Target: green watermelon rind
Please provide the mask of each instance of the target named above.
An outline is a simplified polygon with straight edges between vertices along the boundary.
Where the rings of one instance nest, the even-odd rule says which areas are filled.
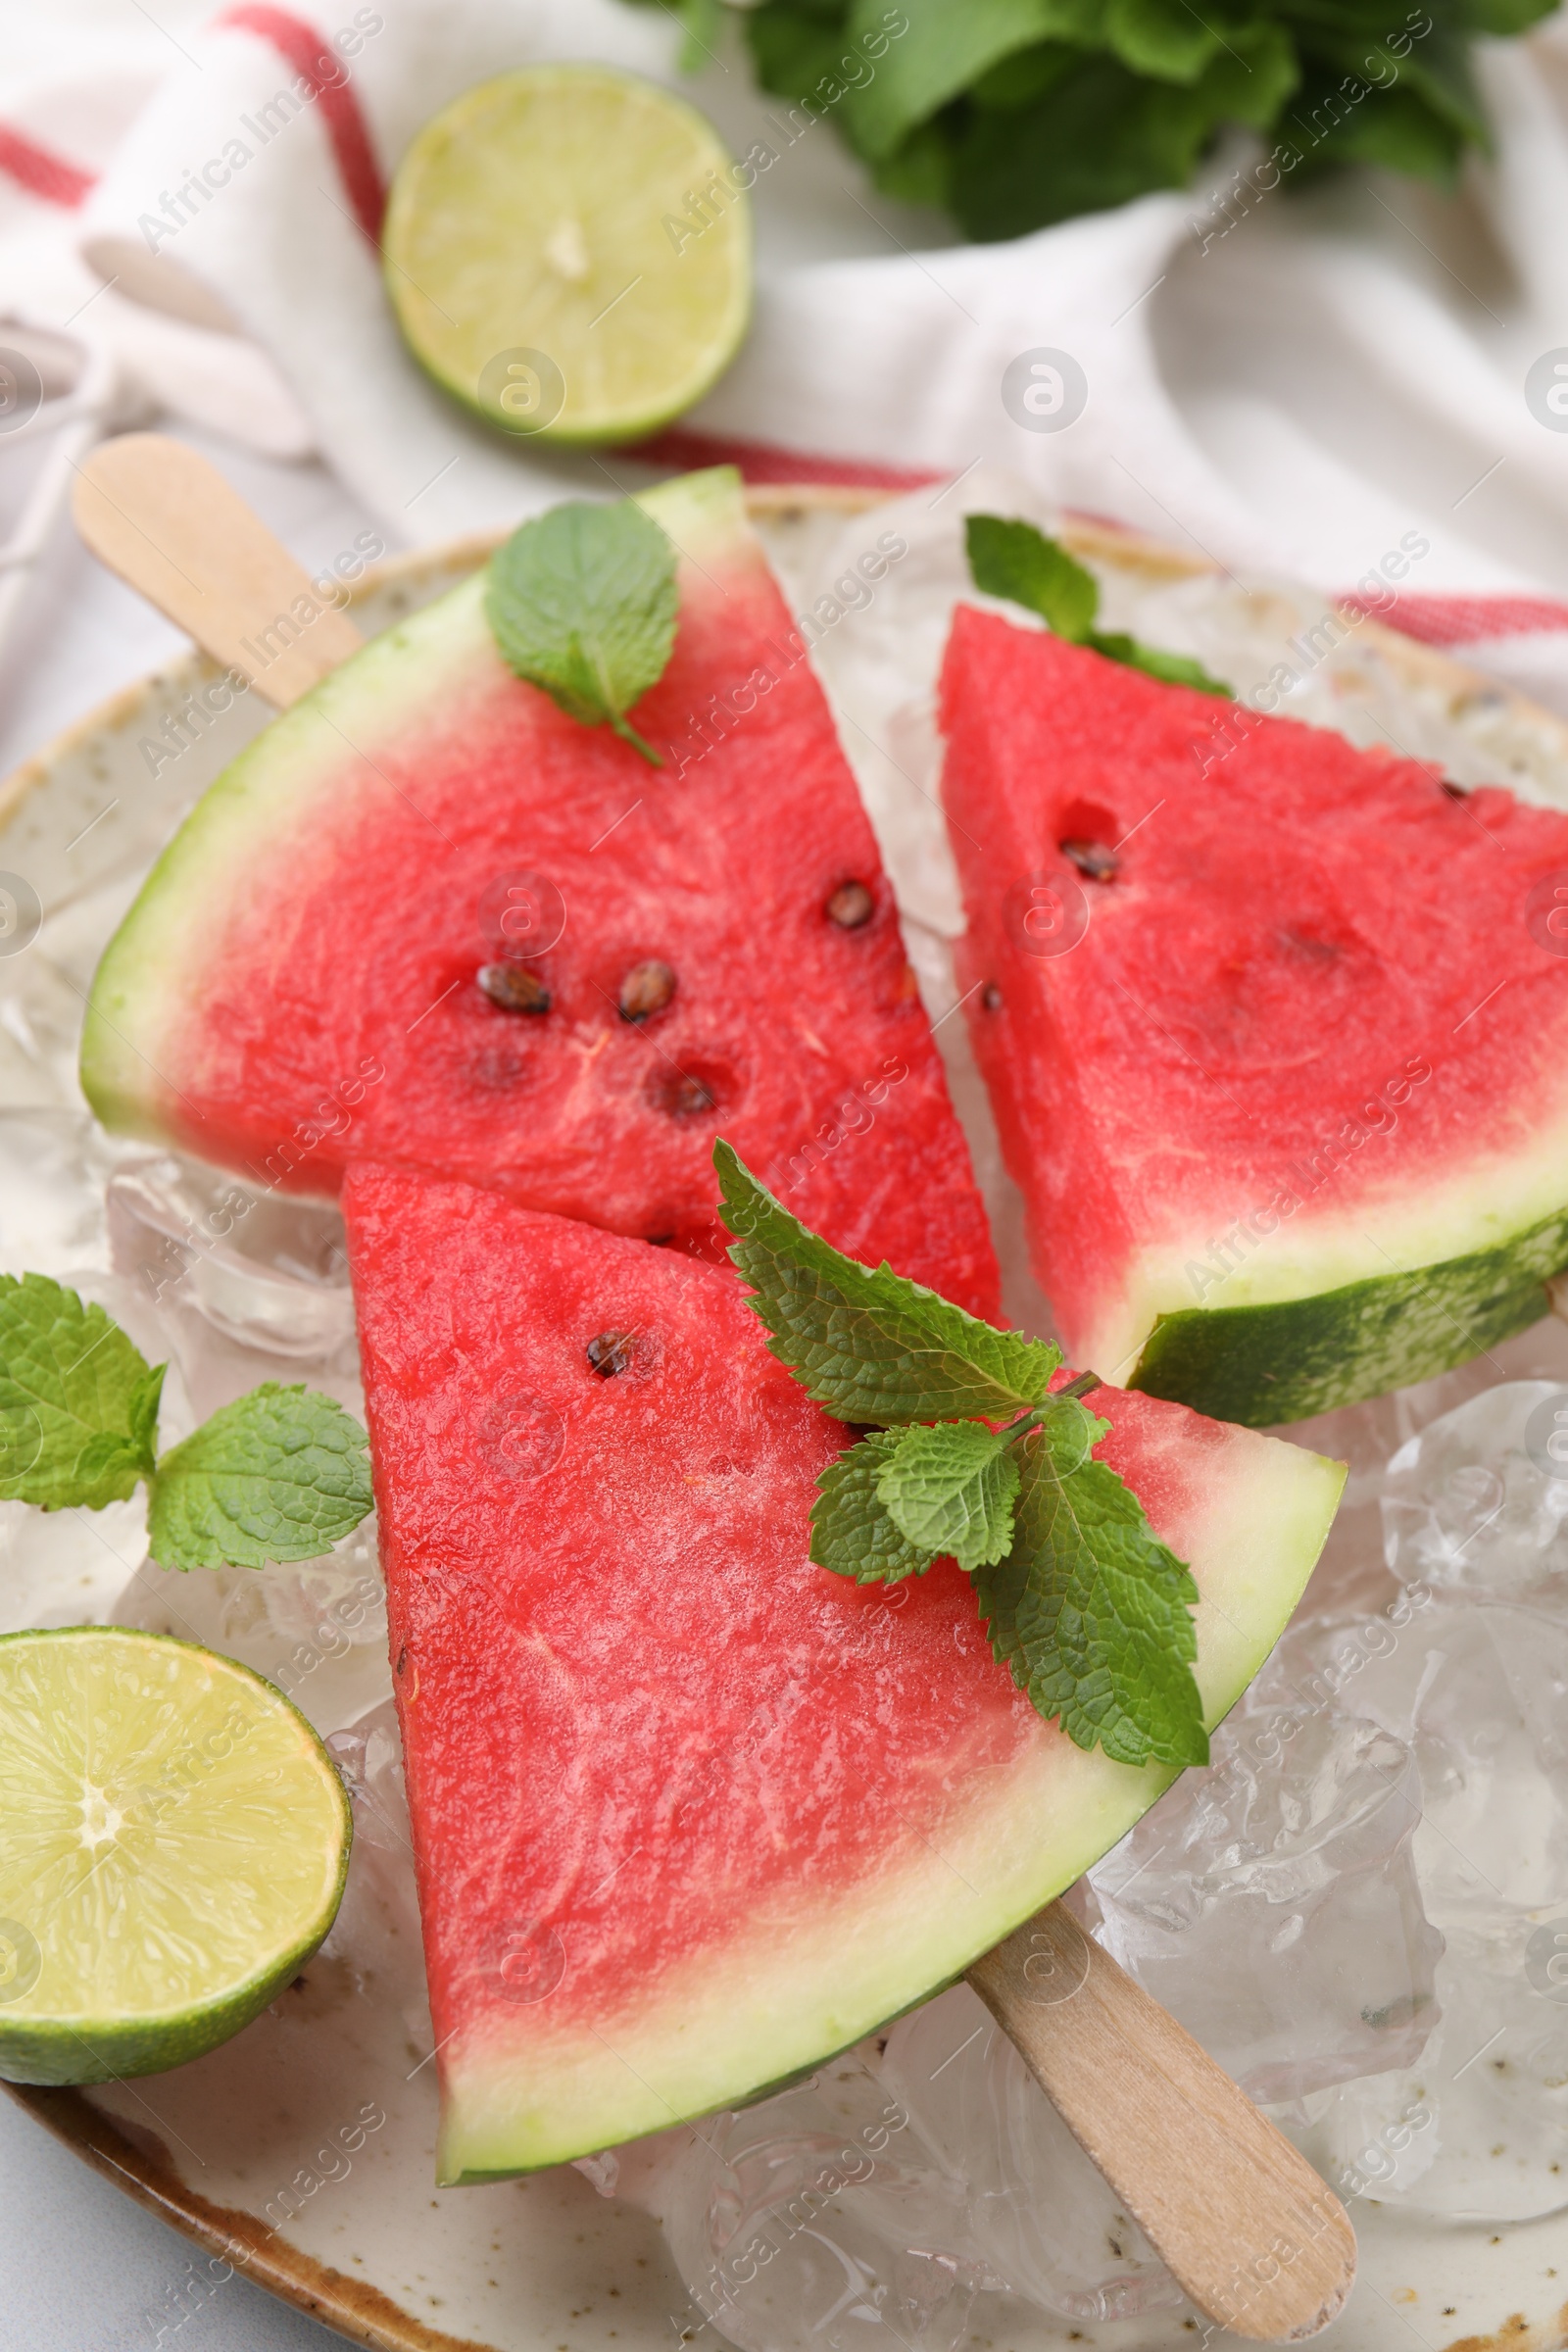
[[[788,1917],[739,1928],[735,1937],[658,1993],[633,1985],[623,2019],[551,2020],[547,2004],[531,2014],[554,2032],[521,2051],[506,2048],[507,2019],[457,2034],[442,2054],[443,2113],[436,2167],[440,2185],[471,2184],[547,2167],[755,2098],[821,2064],[941,1989],[1117,1844],[1176,1777],[1173,1767],[1129,1768],[1056,1739],[1032,1747],[1004,1783],[987,1770],[965,1791],[967,1806],[941,1843],[878,1885],[855,1884],[816,1903],[806,1880]],[[1337,1511],[1345,1465],[1237,1428],[1232,1465],[1205,1476],[1202,1518],[1176,1532],[1200,1581],[1198,1676],[1210,1730],[1230,1711],[1262,1665],[1298,1601]],[[570,1948],[563,1989],[569,2001]]]
[[[449,683],[459,682],[489,634],[483,612],[487,565],[413,614],[380,633],[272,722],[209,788],[162,853],[100,961],[90,992],[80,1052],[80,1081],[89,1103],[106,1129],[200,1151],[200,1114],[192,1103],[183,1118],[177,1089],[160,1072],[161,1045],[199,1009],[203,963],[227,893],[243,894],[257,858],[286,834],[308,843],[313,805],[341,818],[345,803],[345,758],[368,731],[381,741],[421,720]],[[637,501],[693,564],[711,566],[752,542],[738,470],[725,466],[676,478],[640,494]],[[368,754],[356,788],[368,795],[393,790]]]
[[[1484,1353],[1541,1319],[1550,1307],[1545,1282],[1568,1267],[1568,1212],[1565,1207],[1506,1243],[1403,1272],[1375,1276],[1296,1299],[1264,1304],[1188,1309],[1159,1315],[1126,1385],[1149,1395],[1183,1402],[1211,1417],[1261,1428],[1304,1420],[1352,1400],[1427,1380]]]

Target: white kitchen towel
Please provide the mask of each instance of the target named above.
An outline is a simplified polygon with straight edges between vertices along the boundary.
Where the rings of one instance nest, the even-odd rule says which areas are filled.
[[[659,451],[668,462],[738,451],[754,474],[940,483],[985,462],[1024,474],[1043,494],[1198,547],[1238,571],[1293,573],[1339,592],[1390,565],[1402,574],[1396,619],[1568,706],[1568,415],[1554,368],[1568,385],[1568,38],[1557,19],[1523,43],[1491,45],[1480,60],[1499,146],[1452,203],[1388,175],[1356,172],[1303,198],[1271,186],[1257,150],[1239,146],[1197,193],[1155,197],[999,246],[953,244],[935,221],[877,198],[825,119],[806,128],[753,86],[737,37],[689,88],[740,153],[760,145],[777,158],[758,178],[759,294],[754,331],[730,374]],[[171,4],[125,64],[79,36],[63,59],[0,92],[0,270],[19,307],[58,324],[68,304],[107,332],[168,405],[278,453],[315,446],[397,540],[426,541],[508,523],[576,485],[609,489],[646,478],[624,452],[558,460],[488,434],[431,387],[404,351],[383,293],[374,231],[385,182],[420,122],[467,84],[508,67],[563,55],[610,60],[675,84],[678,36],[667,11],[594,0],[332,0],[301,11],[229,4],[206,19]]]

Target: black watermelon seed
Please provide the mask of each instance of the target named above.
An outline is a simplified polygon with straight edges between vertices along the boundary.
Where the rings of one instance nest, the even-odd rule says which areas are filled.
[[[1463,801],[1470,797],[1468,790],[1446,779],[1441,779],[1441,789],[1446,796],[1456,801]]]
[[[981,999],[983,1008],[989,1011],[999,1010],[1004,1004],[1003,993],[996,982],[987,982],[983,989]]]
[[[870,919],[876,907],[872,893],[861,881],[850,880],[837,887],[826,902],[825,911],[829,919],[841,928],[851,930],[863,927]]]
[[[612,1330],[600,1333],[587,1344],[586,1355],[590,1368],[603,1379],[623,1373],[630,1364],[634,1334],[629,1332]]]
[[[1062,854],[1085,877],[1098,882],[1110,881],[1119,872],[1120,861],[1115,851],[1099,843],[1074,838],[1062,841],[1059,845]]]
[[[509,1012],[541,1013],[549,1011],[552,1002],[551,993],[535,973],[523,965],[510,962],[491,962],[481,967],[477,976],[479,987],[491,1002]]]
[[[697,1076],[681,1073],[665,1088],[662,1099],[664,1107],[670,1116],[677,1119],[698,1118],[714,1107],[715,1098],[704,1081]]]
[[[668,964],[659,959],[647,959],[631,967],[621,979],[618,994],[618,1007],[621,1017],[628,1022],[639,1023],[667,1007],[676,991],[676,974]]]

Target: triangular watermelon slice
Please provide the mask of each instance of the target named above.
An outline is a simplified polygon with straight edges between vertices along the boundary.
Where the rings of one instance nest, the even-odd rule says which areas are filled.
[[[1421,764],[1352,748],[1341,735],[1162,684],[1058,638],[960,608],[944,668],[945,795],[969,915],[961,961],[974,1045],[996,1107],[1007,1162],[1026,1196],[1035,1259],[1069,1354],[1109,1378],[1253,1426],[1288,1421],[1428,1377],[1492,1346],[1545,1312],[1544,1280],[1568,1264],[1568,819],[1490,787],[1463,793]]]
[[[738,475],[721,468],[650,491],[642,501],[681,549],[679,632],[669,668],[634,717],[667,761],[656,769],[609,731],[581,726],[506,667],[485,618],[483,571],[378,638],[263,734],[211,789],[165,854],[99,967],[82,1050],[83,1086],[105,1124],[158,1138],[269,1186],[330,1197],[351,1157],[369,1155],[497,1186],[520,1201],[700,1252],[714,1250],[712,1142],[720,1126],[796,1210],[840,1247],[939,1286],[982,1315],[996,1312],[998,1277],[987,1227],[873,838],[805,650],[744,514]],[[518,959],[539,1011],[498,1004],[478,977]]]
[[[1082,1752],[1040,1718],[991,1656],[967,1583],[948,1561],[898,1588],[857,1587],[808,1562],[815,1477],[847,1438],[783,1371],[733,1276],[647,1245],[517,1208],[494,1193],[360,1164],[344,1186],[443,2105],[438,2177],[449,2183],[542,2166],[737,2101],[841,2048],[950,1980],[1120,1838],[1174,1776]],[[1316,1558],[1339,1498],[1342,1465],[1151,1398],[1096,1395],[1113,1429],[1104,1450],[1199,1581],[1198,1670],[1210,1725],[1229,1709],[1279,1635]]]

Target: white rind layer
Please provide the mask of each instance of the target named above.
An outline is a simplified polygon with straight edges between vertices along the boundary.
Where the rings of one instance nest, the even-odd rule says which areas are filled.
[[[1159,1317],[1193,1310],[1261,1306],[1308,1300],[1358,1282],[1390,1278],[1485,1251],[1509,1249],[1543,1222],[1561,1213],[1568,1199],[1568,1109],[1506,1153],[1489,1152],[1447,1176],[1424,1176],[1418,1190],[1388,1190],[1313,1213],[1309,1204],[1266,1233],[1238,1233],[1235,1226],[1164,1239],[1131,1259],[1119,1297],[1104,1301],[1084,1329],[1065,1335],[1069,1359],[1093,1365],[1109,1383],[1127,1380]]]

